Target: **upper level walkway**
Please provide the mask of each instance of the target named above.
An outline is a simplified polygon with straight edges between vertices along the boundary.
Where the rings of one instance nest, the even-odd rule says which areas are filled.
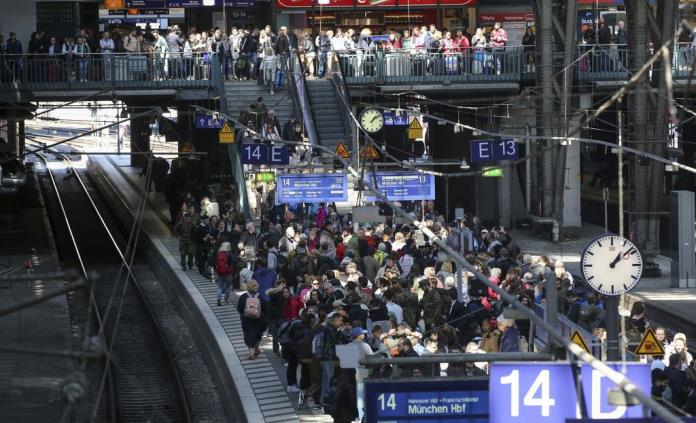
[[[24,55],[0,55],[0,102],[17,102],[74,99],[88,96],[92,99],[105,99],[135,97],[157,97],[178,100],[204,100],[217,98],[224,87],[223,80],[224,70],[217,55],[212,53],[195,53],[188,56],[152,53],[118,54]],[[536,53],[520,47],[502,48],[468,48],[435,53],[424,50],[359,50],[330,52],[327,59],[334,67],[339,66],[348,86],[359,95],[361,90],[378,89],[382,93],[401,92],[406,88],[420,92],[453,91],[482,92],[519,90],[521,86],[534,84],[536,80]],[[632,53],[626,45],[581,45],[577,47],[574,63],[567,69],[572,72],[574,86],[603,86],[612,87],[623,84],[630,76],[628,68]],[[685,87],[694,62],[694,52],[688,43],[674,45],[672,71],[676,90]],[[226,61],[225,66],[235,66],[234,61]],[[652,69],[648,78],[654,77]]]
[[[195,100],[215,98],[220,69],[216,56],[212,54],[195,54],[185,57],[143,53],[139,54],[116,54],[24,55],[0,55],[0,101],[12,102],[74,99],[88,96],[93,100],[129,97],[162,97],[177,100]]]
[[[348,85],[352,88],[374,87],[382,92],[401,92],[406,87],[414,91],[428,91],[459,90],[478,91],[518,89],[522,83],[534,84],[536,80],[536,65],[539,61],[534,51],[526,51],[521,47],[504,48],[471,48],[435,53],[424,50],[360,51],[338,52],[338,63]],[[614,86],[622,84],[631,77],[628,68],[632,53],[623,45],[581,45],[577,47],[574,60],[570,68],[575,86],[605,85]],[[688,43],[675,45],[672,63],[672,75],[675,81],[675,90],[688,79],[694,60],[694,52]],[[652,78],[654,68],[647,77]]]

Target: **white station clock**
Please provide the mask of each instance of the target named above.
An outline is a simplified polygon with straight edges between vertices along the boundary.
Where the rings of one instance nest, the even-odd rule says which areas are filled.
[[[360,124],[366,131],[370,133],[374,133],[379,132],[383,128],[384,124],[384,118],[382,113],[380,110],[372,108],[365,108],[360,115]]]
[[[604,235],[593,240],[584,250],[581,257],[581,266],[583,275],[588,284],[595,290],[603,295],[616,296],[628,292],[636,286],[641,277],[643,269],[643,261],[639,249],[630,241],[617,235]]]

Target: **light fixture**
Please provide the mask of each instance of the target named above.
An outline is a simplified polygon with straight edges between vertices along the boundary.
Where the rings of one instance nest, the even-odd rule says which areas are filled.
[[[471,169],[470,168],[470,166],[466,159],[462,159],[460,166],[460,169],[465,170]]]
[[[120,113],[120,118],[124,119],[128,118],[128,113],[125,107],[123,107]]]

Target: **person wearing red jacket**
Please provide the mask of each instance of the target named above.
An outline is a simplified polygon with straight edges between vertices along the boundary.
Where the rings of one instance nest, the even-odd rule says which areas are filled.
[[[502,68],[504,65],[503,57],[508,39],[507,32],[504,30],[499,22],[496,22],[490,36],[490,44],[493,48],[492,49],[494,57],[495,67],[497,76],[501,74]]]

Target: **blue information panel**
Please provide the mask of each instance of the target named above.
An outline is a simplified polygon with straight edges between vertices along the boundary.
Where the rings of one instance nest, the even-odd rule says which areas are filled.
[[[198,129],[219,129],[224,126],[225,120],[222,120],[212,115],[199,113],[195,113],[195,127]]]
[[[575,380],[570,363],[553,362],[537,363],[523,362],[525,363],[492,363],[490,374],[490,398],[496,405],[490,409],[490,423],[544,422],[553,423],[565,423],[566,419],[577,419],[577,394],[575,388]],[[588,416],[598,419],[617,419],[642,417],[642,407],[613,406],[608,404],[607,391],[616,386],[599,372],[584,364],[581,369],[580,374],[583,386],[583,393]],[[642,363],[626,363],[626,376],[645,392],[649,393],[651,388],[650,365]],[[621,371],[622,364],[606,363],[615,370]]]
[[[126,0],[125,2],[126,8],[144,8],[149,9],[166,8],[166,4],[165,0]]]
[[[409,125],[408,117],[408,113],[403,111],[383,111],[384,125],[387,126],[405,126]]]
[[[347,188],[347,175],[343,174],[284,174],[277,177],[278,182],[277,197],[279,204],[302,203],[335,202],[347,201],[348,197]]]
[[[376,173],[370,173],[365,175],[366,187],[375,184],[375,179],[377,187],[389,200],[396,201],[435,200],[435,181],[433,175],[428,175],[417,172],[378,172]],[[366,199],[369,201],[377,201],[377,198],[367,192]]]
[[[173,8],[178,8],[199,7],[204,6],[203,1],[204,0],[167,0],[167,3],[168,7]]]
[[[365,402],[366,422],[382,422],[407,423],[411,422],[454,423],[483,423],[488,421],[489,407],[488,380],[472,379],[470,380],[443,380],[413,381],[365,382]]]
[[[471,140],[470,143],[471,161],[476,162],[481,162],[507,160],[515,160],[518,158],[519,152],[518,144],[512,139],[505,139],[501,140]]]
[[[256,144],[242,144],[241,158],[242,164],[262,165],[260,164],[277,165],[285,165],[289,164],[289,151],[287,147],[278,145]]]

